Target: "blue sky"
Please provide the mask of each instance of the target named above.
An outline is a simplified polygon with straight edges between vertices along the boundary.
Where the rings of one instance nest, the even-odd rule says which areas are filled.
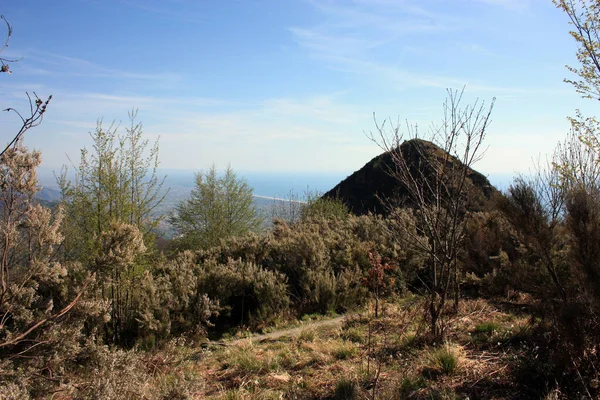
[[[567,18],[547,0],[202,0],[63,0],[59,1],[3,0],[0,10],[15,28],[6,57],[23,57],[22,61],[12,65],[13,75],[0,74],[0,107],[25,107],[25,91],[54,96],[43,125],[27,133],[26,145],[43,150],[44,166],[56,169],[78,156],[80,147],[90,146],[89,133],[101,117],[107,125],[114,120],[126,122],[128,111],[136,107],[148,138],[160,138],[161,167],[199,169],[230,164],[238,171],[323,171],[350,174],[380,152],[364,135],[374,128],[373,114],[418,123],[425,138],[431,121],[440,121],[446,89],[466,87],[466,100],[497,98],[485,156],[475,167],[484,173],[494,175],[526,172],[538,154],[548,154],[569,129],[566,117],[579,108],[589,114],[595,111],[595,102],[581,99],[563,79],[569,75],[564,64],[576,65],[574,40],[569,36]],[[18,123],[13,114],[0,114],[0,140],[8,140]]]

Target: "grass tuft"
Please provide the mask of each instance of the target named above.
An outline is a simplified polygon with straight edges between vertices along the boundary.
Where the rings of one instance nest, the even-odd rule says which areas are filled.
[[[430,355],[430,359],[434,367],[440,370],[443,374],[449,375],[457,371],[460,365],[462,354],[461,348],[455,345],[447,343],[442,346],[434,350]]]
[[[337,382],[333,398],[336,400],[351,400],[358,399],[358,392],[356,383],[354,381],[346,379],[347,378],[343,378]]]
[[[494,332],[498,332],[501,328],[499,324],[495,322],[487,322],[479,324],[475,328],[475,333],[478,334],[493,334]]]
[[[344,341],[334,346],[331,353],[336,359],[341,360],[345,360],[350,358],[357,354],[358,350],[356,346],[352,342]]]
[[[298,337],[298,341],[301,342],[314,342],[316,338],[316,333],[314,329],[303,329],[300,333]]]

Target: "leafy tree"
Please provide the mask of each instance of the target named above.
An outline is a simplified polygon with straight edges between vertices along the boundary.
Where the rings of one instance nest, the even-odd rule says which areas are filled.
[[[111,125],[105,130],[101,120],[97,122],[96,130],[90,135],[94,143],[92,152],[85,148],[81,150],[81,157],[79,165],[75,167],[75,181],[67,180],[68,169],[64,166],[59,182],[63,195],[63,202],[67,211],[67,230],[71,239],[65,246],[68,257],[81,260],[91,260],[98,249],[98,240],[104,231],[108,231],[111,223],[118,221],[135,226],[144,234],[147,243],[151,242],[151,232],[161,219],[152,213],[162,201],[166,194],[163,188],[164,179],[157,176],[158,160],[158,141],[148,150],[149,141],[143,138],[142,124],[134,122],[138,113],[134,111],[129,114],[131,123],[123,136],[118,134],[118,127]]]
[[[105,130],[100,120],[91,136],[94,143],[92,152],[82,148],[80,163],[75,169],[75,181],[67,180],[67,169],[63,168],[59,181],[63,195],[63,206],[66,211],[65,225],[63,229],[66,239],[62,249],[64,258],[81,262],[89,269],[97,273],[99,279],[98,296],[107,301],[111,318],[104,326],[104,339],[111,343],[130,344],[135,332],[137,297],[144,270],[148,269],[150,250],[146,244],[153,242],[152,230],[160,220],[152,212],[166,196],[162,189],[164,180],[157,177],[158,157],[158,141],[148,150],[149,141],[143,138],[142,124],[135,122],[137,111],[129,113],[131,123],[124,135],[118,135],[118,126],[112,125]]]
[[[170,221],[181,236],[175,241],[178,248],[183,249],[209,248],[218,245],[222,239],[243,235],[251,231],[258,230],[262,223],[262,218],[253,204],[252,194],[253,190],[243,178],[239,178],[229,166],[223,175],[219,176],[214,165],[208,172],[195,174],[195,188],[191,193],[190,198],[179,203]]]
[[[570,33],[573,38],[577,41],[579,47],[577,53],[577,58],[580,64],[579,68],[567,66],[570,71],[579,76],[580,80],[576,80],[566,79],[565,81],[572,84],[578,92],[582,94],[586,97],[600,100],[600,37],[599,33],[600,27],[600,1],[596,0],[553,0],[554,4],[568,15],[570,22],[574,28]]]
[[[556,7],[564,11],[567,15],[573,28],[570,33],[578,45],[577,56],[579,67],[566,66],[568,70],[577,75],[579,79],[565,79],[565,82],[572,84],[578,93],[582,94],[585,98],[600,100],[600,0],[552,0]],[[570,186],[574,183],[583,184],[588,189],[590,185],[598,185],[597,167],[588,161],[597,159],[600,152],[600,124],[595,117],[585,117],[578,109],[575,117],[569,117],[572,129],[570,138],[558,149],[560,158],[556,165],[560,168],[566,183]],[[579,166],[584,166],[591,169],[583,172]],[[569,159],[574,162],[568,165],[564,162]]]

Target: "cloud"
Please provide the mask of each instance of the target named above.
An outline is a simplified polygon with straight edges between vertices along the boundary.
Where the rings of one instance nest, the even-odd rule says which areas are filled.
[[[162,18],[177,21],[196,24],[205,22],[210,17],[205,14],[198,12],[192,7],[189,6],[195,3],[194,1],[168,0],[121,0],[122,3],[134,8],[157,15]]]
[[[530,5],[528,0],[468,0],[475,3],[480,3],[489,5],[504,8],[513,11],[524,11],[529,9]]]
[[[139,81],[161,81],[172,82],[181,80],[180,75],[169,73],[155,73],[135,72],[103,66],[84,59],[39,50],[31,49],[26,54],[27,59],[44,66],[43,68],[33,67],[47,75],[76,76],[94,78],[109,78],[118,80]]]
[[[96,121],[101,118],[106,129],[114,119],[122,131],[128,124],[127,111],[139,106],[139,121],[143,123],[145,136],[152,141],[160,136],[162,165],[169,167],[192,168],[203,168],[214,162],[223,166],[228,162],[247,169],[267,168],[272,158],[286,165],[286,170],[318,169],[326,168],[338,170],[348,164],[344,149],[364,142],[363,129],[371,123],[367,112],[345,102],[346,92],[336,92],[304,97],[277,97],[241,102],[199,97],[121,95],[117,93],[81,92],[49,87],[44,87],[44,92],[55,93],[42,126],[29,133],[27,141],[43,152],[44,166],[56,169],[67,161],[65,153],[76,163],[80,148],[92,146],[89,135],[96,127]],[[12,132],[14,120],[1,121],[5,131]]]
[[[289,28],[298,46],[314,59],[319,61],[332,70],[358,75],[376,84],[383,84],[398,90],[423,87],[430,88],[460,88],[467,85],[469,92],[518,95],[530,94],[542,90],[524,86],[518,87],[503,83],[504,77],[496,75],[491,79],[485,75],[483,69],[477,70],[469,69],[469,60],[479,63],[481,59],[488,60],[490,64],[501,62],[502,55],[472,41],[471,37],[490,22],[472,18],[466,10],[470,7],[468,3],[476,2],[492,7],[501,7],[507,9],[527,7],[527,1],[520,6],[522,0],[467,0],[452,5],[440,0],[431,0],[419,2],[408,0],[354,0],[350,2],[308,0],[310,5],[323,16],[323,20],[309,26],[295,26]],[[465,65],[463,70],[457,65]]]

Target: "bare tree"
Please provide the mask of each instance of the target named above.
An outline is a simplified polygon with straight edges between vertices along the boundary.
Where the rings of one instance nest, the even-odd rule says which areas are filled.
[[[29,100],[30,107],[28,115],[24,115],[15,109],[11,108],[4,109],[4,111],[16,113],[21,120],[22,124],[19,130],[0,153],[1,158],[11,147],[15,147],[26,131],[41,124],[44,115],[52,96],[49,96],[45,102],[34,93],[34,99],[27,92],[27,96]]]
[[[71,290],[64,291],[63,296],[57,295],[58,287],[67,281],[67,269],[55,259],[55,250],[62,240],[59,230],[63,215],[61,210],[54,214],[34,201],[34,197],[39,189],[36,173],[36,169],[41,162],[40,152],[30,152],[22,145],[21,140],[25,132],[41,123],[51,97],[44,101],[34,93],[33,97],[27,94],[30,106],[28,114],[24,114],[11,107],[3,111],[16,113],[21,120],[21,127],[0,153],[0,352],[11,352],[5,348],[15,348],[15,358],[50,340],[38,338],[43,327],[64,317],[75,307],[91,279],[86,278],[83,286],[71,294]],[[0,57],[0,72],[10,73],[9,64],[20,60]],[[0,49],[0,54],[7,48],[13,29],[4,16],[0,16],[5,21],[8,31],[4,45]]]
[[[11,74],[10,67],[10,63],[13,63],[19,61],[19,59],[12,59],[0,56],[0,72]],[[12,27],[3,15],[0,15],[0,19],[4,21],[6,25],[7,29],[7,33],[5,41],[2,47],[0,47],[0,54],[2,54],[9,44],[10,39],[12,35]]]
[[[16,145],[19,140],[27,130],[40,124],[41,123],[48,104],[52,97],[50,95],[46,101],[44,101],[35,94],[33,98],[27,93],[27,96],[29,100],[30,108],[28,115],[24,115],[15,109],[11,108],[4,109],[4,111],[16,113],[22,121],[22,125],[17,133],[8,143],[0,153],[0,158],[6,153],[8,149]],[[12,27],[3,15],[0,15],[0,19],[6,23],[7,29],[6,39],[2,47],[0,47],[0,72],[11,74],[9,63],[19,62],[19,59],[12,59],[6,58],[1,55],[8,46],[12,33]]]
[[[392,165],[388,165],[388,172],[398,183],[406,197],[402,199],[394,198],[384,200],[389,207],[404,205],[414,207],[420,228],[417,235],[398,238],[417,246],[428,255],[427,276],[420,277],[429,295],[428,308],[431,333],[435,336],[442,335],[444,330],[443,315],[448,298],[453,294],[455,307],[459,305],[459,256],[464,246],[467,207],[470,193],[475,187],[470,179],[473,164],[482,158],[484,151],[483,144],[489,124],[495,98],[489,106],[478,100],[473,105],[461,106],[464,90],[448,90],[448,97],[443,106],[444,114],[440,125],[432,124],[430,135],[431,142],[418,139],[418,128],[407,125],[407,137],[412,140],[403,144],[405,137],[400,123],[393,124],[388,119],[379,124],[375,119],[376,131],[368,134],[369,138],[391,155]]]

